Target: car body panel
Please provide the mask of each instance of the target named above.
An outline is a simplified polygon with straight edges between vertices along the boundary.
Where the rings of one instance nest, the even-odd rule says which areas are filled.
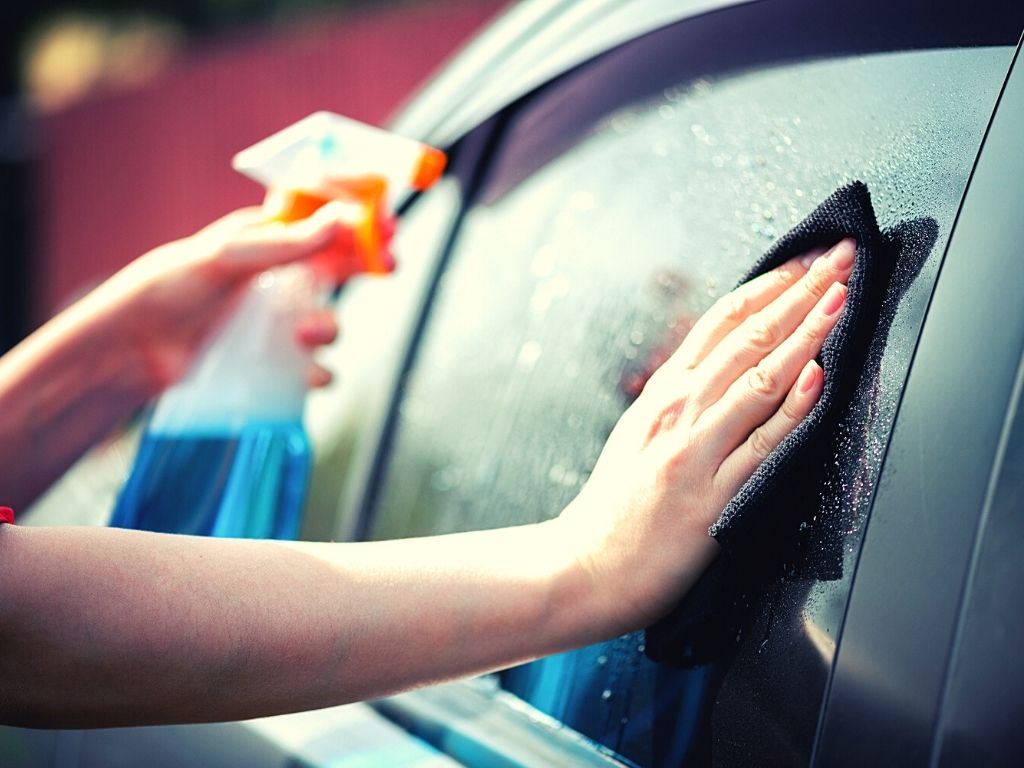
[[[726,762],[741,763],[759,754],[770,761],[774,758],[799,761],[813,745],[817,715],[812,716],[805,731],[794,741],[792,726],[793,707],[817,713],[819,702],[801,695],[800,680],[827,678],[836,639],[841,629],[845,597],[840,595],[825,615],[832,616],[826,620],[819,611],[814,621],[799,623],[800,609],[793,612],[794,626],[779,636],[777,643],[766,646],[769,651],[762,659],[752,656],[752,663],[763,665],[765,658],[772,658],[776,676],[761,681],[759,685],[744,692],[743,687],[735,687],[728,706],[716,707],[721,724],[743,724],[746,735],[742,746],[727,739],[720,748]],[[614,104],[614,95],[603,101],[598,93],[592,109],[573,134],[572,117],[579,114],[559,101],[559,84],[539,89],[488,121],[489,131],[496,131],[494,157],[482,157],[494,167],[489,171],[483,200],[475,200],[472,192],[467,194],[467,205],[493,204],[539,167],[571,148],[587,130],[588,125],[607,111],[607,104]],[[819,34],[811,24],[802,29],[802,55],[808,57],[837,51],[862,52],[896,46],[897,41],[911,47],[928,47],[945,44],[956,39],[941,23],[918,25],[910,11],[897,13],[898,29],[880,37],[869,23]],[[533,122],[519,117],[525,105],[540,104],[547,100],[552,104],[541,121]],[[549,141],[537,126],[552,126],[556,144],[560,130],[572,135],[552,151],[543,149]],[[609,72],[615,71],[612,62],[630,54],[624,49],[611,52],[598,63],[580,68],[607,66]],[[745,66],[762,65],[771,60],[771,51],[751,51]],[[728,13],[724,12],[712,19],[702,18],[701,23],[719,30],[728,28]],[[516,155],[510,135],[528,135],[527,152]],[[909,329],[904,321],[902,342],[914,343],[919,314]],[[754,18],[775,23],[778,30],[788,17],[784,13],[781,19],[769,19],[762,15],[767,5],[762,5]],[[987,40],[984,30],[972,29],[965,32],[967,41]],[[420,347],[427,318],[423,319],[410,350]],[[734,683],[741,682],[751,669],[733,670]],[[656,50],[659,33],[651,33],[644,40]],[[599,663],[602,653],[594,651],[590,662],[580,661],[581,670],[589,663]],[[408,359],[410,373],[417,367],[416,352],[412,351]],[[995,89],[1005,72],[1005,67],[995,71]],[[393,440],[389,437],[382,443],[385,453],[393,448]],[[398,388],[402,398],[408,394],[408,379]],[[1001,37],[1004,43],[1020,34],[1016,30]],[[366,512],[373,514],[375,490]],[[646,59],[656,62],[660,56],[651,52]],[[377,487],[384,479],[383,473],[373,479]],[[540,162],[530,166],[537,152],[541,152]],[[559,121],[559,107],[564,110],[567,119]],[[772,741],[779,752],[764,749]],[[508,183],[495,182],[501,176],[508,176]],[[958,188],[953,203],[954,212],[959,198]],[[388,459],[382,455],[379,466],[385,466]],[[707,57],[699,57],[698,62],[706,65]],[[966,164],[969,171],[973,153]],[[799,667],[794,666],[797,658],[801,659]],[[967,147],[972,154],[976,145]],[[570,82],[576,71],[567,77]]]
[[[397,131],[443,147],[450,145],[516,99],[574,67],[615,46],[677,20],[748,2],[760,2],[764,0],[587,0],[580,2],[561,0],[536,0],[512,5],[501,18],[471,42],[455,59],[404,108],[391,126]]]
[[[1016,201],[1021,198],[1024,160],[1019,141],[1024,132],[1024,75],[1017,58],[988,133],[952,235],[903,396],[860,557],[823,722],[818,758],[821,764],[925,764],[934,760],[944,732],[941,710],[965,596],[972,568],[977,568],[976,537],[989,512],[1003,436],[1010,427],[1024,340],[1024,315],[1020,312],[1024,281],[1020,260],[1024,221]],[[1006,689],[986,689],[984,708],[1004,712],[1003,703],[1017,702],[1018,679]],[[1020,628],[1020,605],[1003,604],[1011,613],[988,630],[1012,637]]]

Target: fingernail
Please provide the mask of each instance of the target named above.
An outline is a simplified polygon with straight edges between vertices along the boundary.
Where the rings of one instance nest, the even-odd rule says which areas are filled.
[[[817,379],[817,366],[814,360],[807,362],[798,380],[798,391],[801,393],[806,393],[814,387]]]
[[[855,243],[852,239],[846,238],[833,247],[829,255],[832,265],[838,270],[845,270],[850,268],[853,264],[856,252]]]
[[[806,253],[799,258],[799,262],[803,268],[810,269],[814,261],[826,252],[826,248],[815,248]]]
[[[845,302],[846,294],[845,286],[839,283],[834,283],[828,290],[822,303],[822,311],[826,316],[830,316],[839,310]]]

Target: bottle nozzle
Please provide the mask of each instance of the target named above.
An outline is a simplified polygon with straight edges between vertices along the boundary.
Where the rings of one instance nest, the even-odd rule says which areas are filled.
[[[270,218],[282,221],[292,221],[306,217],[331,200],[349,201],[359,208],[352,215],[351,231],[345,233],[323,262],[334,267],[320,270],[340,281],[354,272],[388,273],[394,266],[388,248],[394,228],[392,209],[408,190],[422,191],[433,185],[443,173],[447,159],[443,151],[328,112],[317,112],[237,154],[232,162],[236,169],[265,185],[269,190],[264,208]]]
[[[447,158],[444,152],[424,144],[422,152],[413,175],[412,187],[417,190],[425,190],[432,186],[441,176],[447,163]]]

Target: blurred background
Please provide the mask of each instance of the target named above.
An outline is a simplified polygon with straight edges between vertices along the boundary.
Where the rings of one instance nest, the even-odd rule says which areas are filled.
[[[259,203],[262,190],[230,169],[233,153],[315,110],[327,109],[381,126],[478,28],[498,13],[508,0],[132,0],[98,0],[87,4],[37,0],[0,5],[0,85],[0,243],[0,353],[7,350],[41,322],[136,256],[157,245],[188,234],[235,207]]]

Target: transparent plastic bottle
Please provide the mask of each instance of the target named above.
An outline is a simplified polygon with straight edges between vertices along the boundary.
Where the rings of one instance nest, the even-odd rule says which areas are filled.
[[[237,154],[232,166],[267,187],[264,211],[268,220],[290,221],[303,218],[333,199],[352,205],[354,230],[310,264],[289,266],[260,274],[233,315],[201,352],[185,379],[162,395],[145,430],[134,465],[114,509],[110,525],[158,531],[233,537],[292,539],[298,537],[312,460],[310,443],[302,422],[309,354],[296,341],[294,331],[298,317],[321,304],[354,264],[362,272],[387,273],[394,267],[390,256],[391,212],[403,194],[431,186],[442,173],[446,158],[440,150],[337,115],[320,111]]]
[[[132,469],[110,520],[113,526],[168,532],[237,537],[295,538],[298,534],[311,460],[310,444],[302,423],[308,355],[293,338],[297,315],[313,306],[318,292],[311,271],[298,267],[270,271],[260,275],[236,312],[204,352],[186,378],[160,398],[145,431]]]

